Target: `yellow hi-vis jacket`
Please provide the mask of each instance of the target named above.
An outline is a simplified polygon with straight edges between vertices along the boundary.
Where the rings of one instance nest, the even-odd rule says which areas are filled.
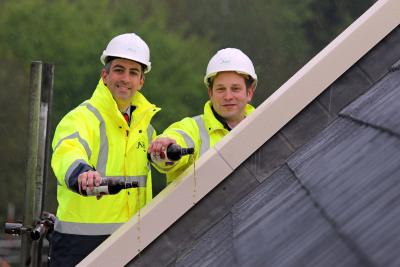
[[[57,192],[58,206],[55,230],[62,233],[86,235],[108,235],[129,219],[142,207],[152,199],[152,180],[147,155],[148,144],[155,136],[154,128],[150,124],[151,119],[160,109],[148,102],[141,93],[136,92],[131,105],[135,107],[132,113],[130,127],[127,123],[118,109],[117,105],[109,90],[100,79],[92,97],[68,113],[60,122],[56,129],[52,145],[53,153],[51,165],[58,181]],[[102,177],[123,177],[139,181],[139,187],[130,189],[122,190],[116,195],[106,195],[98,200],[93,196],[84,196],[72,191],[69,187],[71,178],[83,166],[89,166],[98,171]]]
[[[181,174],[196,160],[206,151],[220,141],[223,137],[229,133],[229,131],[215,116],[212,110],[211,104],[208,100],[204,106],[204,114],[193,117],[188,117],[172,124],[160,135],[157,137],[168,137],[174,139],[182,147],[195,147],[194,157],[185,156],[173,165],[165,164],[161,166],[156,163],[152,165],[161,172],[166,173],[167,179],[167,183],[171,182]],[[246,117],[254,111],[254,107],[248,104],[247,103],[245,110]]]

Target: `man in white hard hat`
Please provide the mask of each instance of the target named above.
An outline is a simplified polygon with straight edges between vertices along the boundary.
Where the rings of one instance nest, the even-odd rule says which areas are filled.
[[[149,153],[154,160],[153,164],[159,171],[167,174],[167,182],[169,183],[178,176],[207,150],[218,142],[251,113],[255,110],[249,103],[252,99],[257,82],[257,76],[252,63],[248,56],[244,54],[241,50],[234,48],[226,48],[219,51],[213,56],[209,62],[204,79],[204,82],[208,90],[209,101],[207,101],[204,107],[204,113],[192,118],[186,118],[172,124],[160,135],[153,141],[149,148]],[[182,157],[178,162],[171,162],[164,156],[168,145],[176,143],[182,147],[195,147],[194,157]]]
[[[122,224],[130,219],[142,207],[152,199],[152,181],[147,159],[147,149],[155,133],[150,121],[160,109],[148,102],[144,96],[139,92],[144,84],[144,74],[149,72],[151,68],[149,46],[135,33],[128,33],[114,37],[109,43],[100,58],[104,66],[101,72],[101,77],[91,98],[72,110],[61,120],[56,129],[53,142],[53,155],[51,164],[58,181],[57,194],[58,205],[57,216],[51,242],[50,262],[51,266],[75,266]],[[85,196],[92,190],[102,191],[105,187],[99,187],[101,177],[112,179],[123,177],[136,183],[138,187],[124,190],[112,195]]]

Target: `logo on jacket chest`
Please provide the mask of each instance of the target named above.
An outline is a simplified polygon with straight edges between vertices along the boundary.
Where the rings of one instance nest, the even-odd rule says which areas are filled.
[[[144,141],[138,141],[136,147],[136,149],[141,149],[145,152],[147,152],[146,146]]]

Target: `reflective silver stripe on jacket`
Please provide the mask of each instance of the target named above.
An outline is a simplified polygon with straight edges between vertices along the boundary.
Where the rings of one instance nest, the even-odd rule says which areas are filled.
[[[92,153],[86,140],[85,140],[81,137],[80,136],[78,132],[76,132],[72,134],[63,138],[60,140],[58,142],[54,149],[55,151],[61,143],[66,140],[71,139],[77,138],[79,142],[84,148],[89,159],[91,157],[91,153]]]
[[[152,137],[155,130],[153,126],[150,124],[149,125],[147,129],[148,141],[149,146],[151,142],[152,141]]]
[[[67,222],[61,221],[58,219],[55,220],[54,230],[58,232],[67,234],[90,235],[109,235],[119,228],[123,223],[85,223]]]
[[[201,115],[199,115],[192,118],[196,121],[196,122],[198,126],[200,135],[201,143],[200,153],[199,156],[200,156],[206,152],[210,147],[210,137],[208,133]]]
[[[184,132],[185,131],[180,130],[176,130],[176,132],[178,132],[184,139],[186,143],[187,147],[194,147],[194,142],[191,137]]]
[[[100,130],[100,146],[96,168],[101,174],[104,174],[106,170],[107,160],[109,147],[108,149],[108,141],[106,133],[106,128],[104,120],[101,115],[100,113],[95,107],[88,103],[83,103],[82,106],[86,106],[96,117],[99,120],[100,124],[99,126]]]
[[[118,178],[122,178],[126,179],[126,182],[131,183],[133,182],[138,184],[138,187],[146,187],[147,179],[147,175],[141,175],[137,176],[107,176],[104,178],[111,178],[109,179]]]

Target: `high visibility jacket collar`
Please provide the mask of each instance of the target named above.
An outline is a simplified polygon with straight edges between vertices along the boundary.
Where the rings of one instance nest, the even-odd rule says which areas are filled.
[[[113,118],[120,117],[120,119],[125,121],[121,113],[118,108],[117,104],[112,95],[110,91],[104,83],[102,79],[100,79],[96,88],[90,100],[91,104],[92,103],[105,114]],[[157,112],[161,109],[150,103],[140,92],[136,92],[132,100],[131,105],[136,107],[135,108],[134,114],[146,114],[146,110],[151,110]],[[143,118],[135,118],[135,124],[142,119]],[[150,121],[151,117],[147,119]]]
[[[203,119],[208,131],[209,135],[210,135],[215,131],[221,130],[223,129],[227,130],[224,126],[215,116],[212,110],[212,105],[210,100],[206,102],[204,106],[204,110]],[[248,104],[247,104],[245,108],[245,116],[249,115],[254,111],[254,107]]]

